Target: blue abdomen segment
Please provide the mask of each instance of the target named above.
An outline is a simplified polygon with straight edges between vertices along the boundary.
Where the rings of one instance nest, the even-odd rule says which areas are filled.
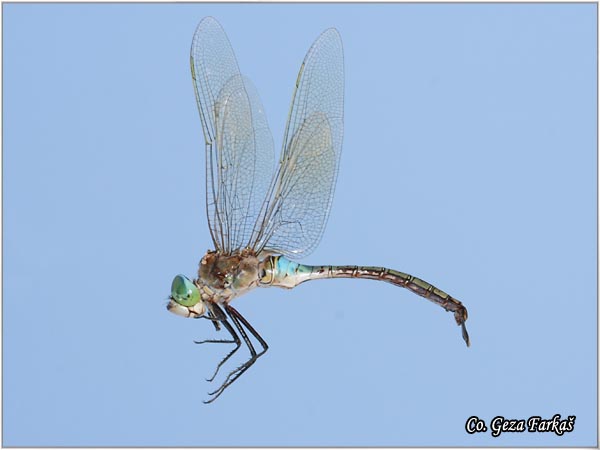
[[[293,287],[309,279],[312,272],[312,267],[296,263],[282,256],[271,256],[266,261],[265,267],[267,275],[261,280],[262,283],[274,286],[289,288]],[[268,275],[270,271],[270,276]]]
[[[297,263],[290,260],[282,256],[280,256],[277,261],[276,266],[277,275],[289,277],[292,276],[304,276],[312,272],[312,267]]]
[[[276,277],[279,276],[281,277],[286,276],[291,276],[295,275],[296,271],[299,266],[299,264],[289,260],[282,256],[277,259],[276,265]]]

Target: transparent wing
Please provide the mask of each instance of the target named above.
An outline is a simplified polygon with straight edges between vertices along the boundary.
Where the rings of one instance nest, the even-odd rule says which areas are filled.
[[[206,204],[209,227],[216,250],[229,253],[249,245],[253,230],[268,190],[273,169],[273,141],[259,97],[252,83],[241,75],[230,43],[220,24],[211,16],[200,21],[194,35],[191,48],[191,65],[193,81],[206,144]]]
[[[303,62],[297,80],[287,124],[279,167],[269,192],[269,201],[264,208],[256,228],[253,247],[259,251],[265,249],[280,253],[295,259],[306,256],[314,250],[320,241],[331,208],[341,151],[343,132],[343,106],[344,84],[343,53],[341,39],[336,29],[328,29],[320,35],[310,48]]]

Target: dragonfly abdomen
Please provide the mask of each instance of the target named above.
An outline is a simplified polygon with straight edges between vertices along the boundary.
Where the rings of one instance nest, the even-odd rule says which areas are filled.
[[[462,303],[445,292],[429,283],[421,279],[405,273],[383,267],[359,266],[309,266],[296,263],[282,256],[270,256],[261,263],[261,277],[260,284],[265,285],[292,288],[308,280],[330,278],[361,278],[384,281],[410,290],[416,294],[427,299],[453,313],[457,324],[461,326],[463,338],[469,347],[470,341],[465,325],[468,315],[467,310]]]
[[[270,256],[260,262],[259,271],[259,281],[261,286],[276,286],[290,289],[305,281],[316,278],[313,274],[313,269],[317,266],[309,266],[296,263],[282,256]]]

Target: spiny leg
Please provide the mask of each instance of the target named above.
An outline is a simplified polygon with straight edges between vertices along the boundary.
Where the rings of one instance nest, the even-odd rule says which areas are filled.
[[[252,326],[239,312],[232,307],[228,305],[228,311],[230,314],[234,314],[237,319],[241,322],[259,342],[264,349],[257,355],[257,359],[268,350],[268,345],[266,342]]]
[[[225,327],[232,337],[232,340],[213,340],[193,341],[197,344],[208,343],[234,343],[236,344],[235,348],[226,355],[216,367],[214,373],[210,378],[206,379],[208,382],[212,382],[225,362],[241,347],[241,341],[234,329],[228,321],[227,317],[220,307],[216,304],[211,304],[209,308],[209,317],[205,317],[215,323],[220,322]]]
[[[268,346],[266,342],[243,316],[238,311],[231,307],[229,312],[232,319],[238,328],[242,335],[251,353],[251,358],[229,374],[224,383],[223,389],[233,383],[244,372],[261,356],[268,350]],[[263,349],[257,354],[250,340],[247,336],[242,326],[242,323],[260,343]]]
[[[214,397],[208,401],[203,402],[205,403],[210,403],[220,396],[222,392],[242,374],[249,366],[248,361],[254,361],[257,354],[251,341],[248,337],[244,329],[241,325],[237,317],[233,316],[226,306],[226,310],[245,342],[249,350],[251,355],[250,359],[229,373],[219,388],[209,393],[209,395],[214,395]]]
[[[216,304],[212,303],[208,305],[208,316],[202,316],[200,317],[211,321],[215,327],[216,331],[220,331],[219,323],[223,324],[229,329],[233,330],[228,322],[227,317],[220,307]],[[231,333],[233,338],[232,340],[219,339],[213,339],[198,341],[193,342],[197,344],[208,343],[238,343],[238,347],[240,342],[239,339],[235,333],[230,331],[230,335]],[[229,325],[229,328],[226,326]]]
[[[234,380],[228,383],[231,378],[236,374],[237,374],[236,378],[240,376],[258,357],[257,353],[251,341],[245,331],[239,319],[244,319],[244,324],[247,328],[252,329],[254,335],[260,337],[256,332],[244,318],[236,310],[232,308],[235,313],[239,316],[237,317],[231,313],[232,320],[238,329],[244,340],[250,352],[251,356],[248,361],[247,361],[228,374],[223,384],[227,386],[233,382]],[[264,353],[265,349],[263,344],[263,350],[260,354]],[[263,342],[261,337],[261,344],[265,343]],[[248,364],[250,360],[252,363]]]
[[[252,356],[243,364],[231,372],[219,388],[208,394],[215,396],[204,403],[210,403],[220,396],[225,389],[234,382],[249,368],[253,365],[255,361],[267,351],[268,347],[266,342],[250,324],[239,312],[229,305],[226,305],[225,310],[234,323],[242,336]],[[263,348],[259,353],[256,352],[243,327],[245,327],[259,342]]]
[[[220,328],[219,321],[226,317],[221,318],[216,318],[209,308],[207,312],[208,313],[208,317],[206,316],[202,316],[200,317],[211,321],[216,330],[216,331],[220,331]]]

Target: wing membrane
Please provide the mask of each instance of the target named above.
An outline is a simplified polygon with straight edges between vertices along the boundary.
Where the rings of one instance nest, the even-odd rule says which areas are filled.
[[[216,250],[229,253],[249,245],[253,230],[269,187],[273,166],[273,141],[258,94],[249,80],[241,75],[235,56],[226,34],[215,19],[208,17],[200,21],[193,38],[191,52],[191,65],[193,81],[206,144],[206,203],[209,226]]]
[[[336,29],[328,29],[320,35],[308,51],[299,73],[288,119],[279,167],[269,192],[269,201],[264,207],[253,238],[253,247],[259,251],[265,249],[283,254],[294,259],[303,257],[312,252],[319,242],[326,224],[332,202],[340,157],[343,133],[343,102],[344,80],[342,42]]]

